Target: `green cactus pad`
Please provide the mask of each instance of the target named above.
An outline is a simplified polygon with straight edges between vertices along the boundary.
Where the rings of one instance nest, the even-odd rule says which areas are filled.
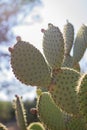
[[[87,37],[85,34],[85,29],[83,28],[85,28],[83,24],[78,31],[76,37],[74,44],[73,53],[73,62],[76,63],[80,61],[84,54],[87,46],[86,36]]]
[[[68,121],[67,126],[68,129],[66,130],[87,130],[86,127],[86,125],[83,119],[81,118],[70,117],[72,118]]]
[[[0,130],[8,130],[6,126],[1,123],[0,124]]]
[[[80,112],[83,116],[87,124],[87,74],[84,74],[81,78],[78,83],[77,89],[78,97],[79,104]]]
[[[16,94],[16,98],[13,103],[13,105],[15,110],[16,120],[17,118],[17,123],[20,129],[22,130],[26,130],[27,126],[26,113],[26,112],[23,105],[22,98],[17,96]]]
[[[45,130],[45,129],[41,123],[39,122],[33,122],[35,123],[31,123],[28,127],[27,130]]]
[[[64,42],[62,34],[59,29],[59,28],[52,25],[53,24],[48,24],[48,29],[44,31],[43,40],[43,51],[47,61],[49,65],[52,69],[59,68],[60,68],[63,61],[64,55]]]
[[[69,55],[65,55],[64,60],[62,66],[63,67],[73,68],[74,69],[80,72],[80,67],[79,63],[77,63],[73,65],[73,57]]]
[[[74,38],[74,29],[73,25],[69,22],[68,23],[68,20],[66,25],[64,25],[63,34],[65,45],[65,54],[70,54],[71,49],[73,44]]]
[[[35,86],[39,86],[43,87],[42,86],[46,87],[49,86],[50,80],[50,73],[47,65],[43,56],[38,49],[37,49],[32,45],[30,43],[22,41],[18,41],[17,44],[14,45],[13,52],[11,54],[11,62],[13,70],[14,73],[17,78],[18,79],[23,83],[27,85]]]
[[[38,112],[40,121],[44,124],[47,129],[52,130],[65,130],[64,120],[64,116],[62,112],[57,108],[54,102],[51,97],[51,95],[47,92],[45,92],[40,96],[37,107],[38,108]]]
[[[57,106],[61,108],[64,111],[69,114],[74,115],[78,115],[78,113],[79,115],[78,110],[79,112],[78,107],[77,97],[76,88],[78,80],[80,77],[81,76],[80,73],[73,69],[68,68],[64,67],[65,68],[61,68],[56,75],[53,75],[53,81],[54,79],[53,83],[54,81],[53,85],[51,85],[49,90]]]

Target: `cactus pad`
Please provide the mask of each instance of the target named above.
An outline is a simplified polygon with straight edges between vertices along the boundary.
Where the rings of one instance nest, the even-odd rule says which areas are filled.
[[[15,110],[16,120],[17,118],[17,123],[20,129],[22,130],[26,130],[27,125],[26,114],[23,104],[22,99],[20,96],[19,98],[16,94],[16,98],[13,103],[13,105]]]
[[[83,119],[79,117],[80,118],[71,117],[71,118],[68,122],[67,127],[68,129],[66,130],[70,129],[68,130],[87,130],[86,127],[86,125]]]
[[[71,49],[73,44],[74,38],[74,28],[72,24],[67,21],[67,23],[68,24],[64,25],[63,34],[65,45],[65,54],[70,54]]]
[[[81,78],[78,83],[80,85],[77,86],[78,98],[80,111],[84,118],[87,124],[87,74],[84,74]]]
[[[49,65],[52,69],[59,68],[60,68],[63,61],[64,55],[64,42],[62,34],[59,29],[60,28],[53,26],[55,25],[49,24],[48,25],[48,29],[44,31],[43,42],[43,51],[47,61]]]
[[[64,60],[62,66],[63,67],[73,68],[74,69],[80,72],[80,67],[79,63],[77,63],[73,65],[73,57],[69,55],[65,55]]]
[[[16,77],[23,83],[27,85],[38,86],[42,86],[47,87],[49,85],[50,81],[50,73],[47,65],[44,58],[43,57],[43,56],[38,49],[37,50],[34,46],[27,42],[19,41],[18,41],[16,45],[15,43],[13,50],[11,54],[11,62],[13,70],[13,71]]]
[[[84,54],[87,46],[86,36],[87,37],[85,34],[85,32],[84,25],[82,25],[78,31],[76,37],[74,44],[73,53],[73,62],[76,63],[80,61]]]
[[[47,129],[52,130],[64,130],[65,128],[63,116],[63,114],[56,106],[52,99],[50,94],[46,92],[44,92],[40,97],[40,98],[38,102],[38,106],[36,107],[38,107],[38,111],[39,117],[41,121],[42,122],[43,122]]]
[[[50,86],[50,89],[49,90],[57,106],[61,108],[61,109],[69,114],[76,115],[78,115],[78,108],[77,97],[76,90],[77,82],[80,77],[80,73],[75,70],[69,68],[63,67],[65,68],[61,68],[56,75],[55,74],[53,78],[54,80],[54,84]]]

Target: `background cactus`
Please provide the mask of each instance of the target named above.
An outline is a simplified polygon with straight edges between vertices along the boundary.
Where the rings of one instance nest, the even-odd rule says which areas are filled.
[[[48,24],[48,26],[47,30],[44,29],[40,30],[44,33],[43,36],[43,41],[42,43],[44,56],[41,54],[39,50],[34,47],[34,46],[27,42],[22,41],[20,37],[18,39],[17,37],[17,42],[14,46],[13,48],[8,48],[11,53],[11,63],[15,76],[23,83],[30,85],[39,87],[43,90],[45,87],[47,92],[42,92],[38,89],[37,91],[38,95],[37,110],[37,114],[39,118],[45,129],[52,130],[85,130],[87,129],[85,121],[87,115],[86,104],[86,84],[87,86],[86,75],[85,77],[80,73],[80,69],[79,62],[83,56],[87,46],[87,27],[84,25],[81,26],[76,36],[76,38],[74,38],[74,29],[72,24],[68,22],[64,27],[64,30],[63,35],[61,32],[58,27],[57,27],[52,24]],[[30,127],[22,124],[26,121],[20,120],[20,126],[21,130],[25,130]],[[16,110],[17,111],[23,112],[21,108],[21,103],[17,103],[20,104]],[[73,51],[73,55],[71,56],[70,52],[73,46],[74,45]],[[21,119],[23,119],[24,114],[23,113]],[[19,102],[19,98],[17,98],[18,101]],[[35,112],[36,114],[36,110],[35,108]],[[76,91],[79,90],[78,92]]]
[[[0,130],[8,130],[6,126],[1,123],[0,124]]]

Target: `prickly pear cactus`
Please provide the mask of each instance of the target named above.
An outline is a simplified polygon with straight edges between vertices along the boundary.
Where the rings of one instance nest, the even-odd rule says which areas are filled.
[[[52,24],[48,24],[48,28],[46,30],[44,29],[40,30],[43,32],[43,39],[42,44],[44,56],[42,55],[40,51],[31,44],[28,42],[22,41],[20,37],[17,37],[17,43],[12,47],[14,48],[8,48],[11,53],[11,65],[14,73],[17,78],[18,79],[23,83],[27,85],[36,86],[37,86],[37,91],[38,99],[36,108],[34,109],[33,109],[35,114],[36,112],[40,120],[40,123],[42,123],[44,127],[37,126],[36,124],[31,125],[27,127],[26,122],[26,120],[22,105],[21,100],[17,95],[15,103],[16,105],[16,113],[21,130],[29,130],[33,129],[37,130],[86,130],[87,125],[87,100],[86,102],[87,96],[87,92],[86,88],[87,84],[87,75],[83,76],[80,72],[80,68],[79,63],[82,58],[87,47],[87,27],[84,25],[82,25],[77,33],[76,38],[74,36],[74,28],[72,24],[68,22],[67,23],[64,27],[63,35],[60,30],[60,29]],[[71,57],[70,52],[73,46],[73,54]],[[47,92],[43,92],[43,90],[45,91]]]

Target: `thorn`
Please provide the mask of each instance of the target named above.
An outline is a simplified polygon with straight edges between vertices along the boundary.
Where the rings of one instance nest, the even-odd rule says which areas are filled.
[[[17,42],[21,41],[21,37],[19,36],[16,37]]]
[[[12,53],[14,49],[11,47],[8,48],[8,49],[10,53]]]

